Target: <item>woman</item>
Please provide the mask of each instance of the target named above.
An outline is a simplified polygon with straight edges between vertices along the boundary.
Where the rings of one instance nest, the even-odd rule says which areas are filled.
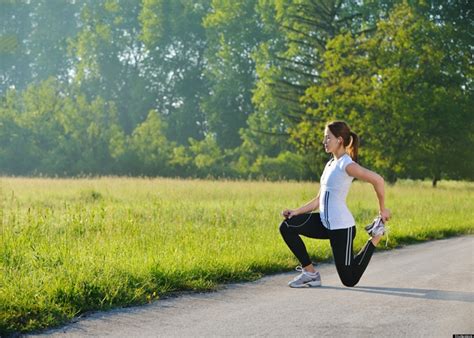
[[[339,277],[345,286],[351,287],[356,285],[364,272],[377,245],[385,232],[384,223],[390,219],[390,211],[385,208],[384,191],[384,179],[379,175],[357,164],[358,144],[358,137],[344,121],[335,121],[326,125],[323,143],[326,152],[333,155],[326,165],[320,180],[320,190],[317,197],[298,209],[291,210],[287,209],[281,213],[285,219],[280,226],[280,231],[285,242],[302,265],[296,269],[302,273],[287,284],[291,287],[321,286],[321,276],[312,263],[300,235],[313,238],[324,239],[329,239]],[[361,251],[354,257],[352,250],[353,240],[356,234],[355,221],[345,202],[353,178],[372,183],[378,199],[379,216],[367,230],[371,237]],[[320,213],[310,213],[319,208]]]

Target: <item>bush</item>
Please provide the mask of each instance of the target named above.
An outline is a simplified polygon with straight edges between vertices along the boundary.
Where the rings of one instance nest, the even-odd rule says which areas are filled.
[[[302,155],[294,153],[288,151],[284,151],[277,156],[273,158],[266,156],[259,156],[250,168],[251,172],[258,177],[263,177],[271,180],[292,179],[296,179],[300,180],[307,176],[309,170],[305,164],[304,158]]]

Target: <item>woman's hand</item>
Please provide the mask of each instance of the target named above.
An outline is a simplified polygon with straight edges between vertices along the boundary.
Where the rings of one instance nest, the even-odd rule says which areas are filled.
[[[289,219],[294,216],[299,215],[296,212],[296,210],[286,209],[280,214],[286,219]]]
[[[391,215],[390,210],[385,208],[379,211],[379,215],[381,216],[383,222],[385,223],[390,220]]]

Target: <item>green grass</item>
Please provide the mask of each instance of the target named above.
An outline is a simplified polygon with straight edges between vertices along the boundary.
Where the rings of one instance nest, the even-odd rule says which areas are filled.
[[[115,178],[87,179],[49,179],[1,178],[0,230],[0,333],[25,332],[61,324],[84,312],[149,302],[171,292],[186,290],[211,290],[221,283],[256,279],[264,274],[293,269],[297,262],[281,239],[278,230],[281,209],[299,207],[314,197],[320,187],[316,183],[224,182],[189,180]],[[403,181],[386,189],[387,206],[393,213],[388,248],[415,242],[473,233],[474,211],[472,207],[474,183],[441,181],[434,190],[428,182]],[[372,187],[367,183],[354,182],[347,201],[357,221],[358,233],[354,245],[355,250],[360,249],[368,238],[362,228],[376,215],[377,203]],[[329,260],[331,256],[328,242],[308,239],[306,243],[313,260]]]

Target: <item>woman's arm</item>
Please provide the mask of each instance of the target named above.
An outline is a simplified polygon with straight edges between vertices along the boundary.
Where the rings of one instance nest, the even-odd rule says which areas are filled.
[[[385,208],[385,200],[384,183],[384,179],[378,174],[365,168],[354,162],[349,164],[346,168],[346,172],[351,176],[364,181],[368,182],[372,184],[377,195],[378,200],[379,204],[379,211],[382,218],[384,222],[388,221],[390,217],[390,211]]]
[[[303,206],[295,210],[296,213],[298,214],[302,214],[310,212],[319,208],[319,198],[320,194],[318,192],[318,195],[312,200]]]
[[[310,212],[319,208],[319,200],[320,192],[318,192],[318,195],[313,199],[309,202],[300,208],[291,210],[292,209],[287,209],[282,212],[282,216],[286,218],[290,218],[297,215],[306,213]]]

